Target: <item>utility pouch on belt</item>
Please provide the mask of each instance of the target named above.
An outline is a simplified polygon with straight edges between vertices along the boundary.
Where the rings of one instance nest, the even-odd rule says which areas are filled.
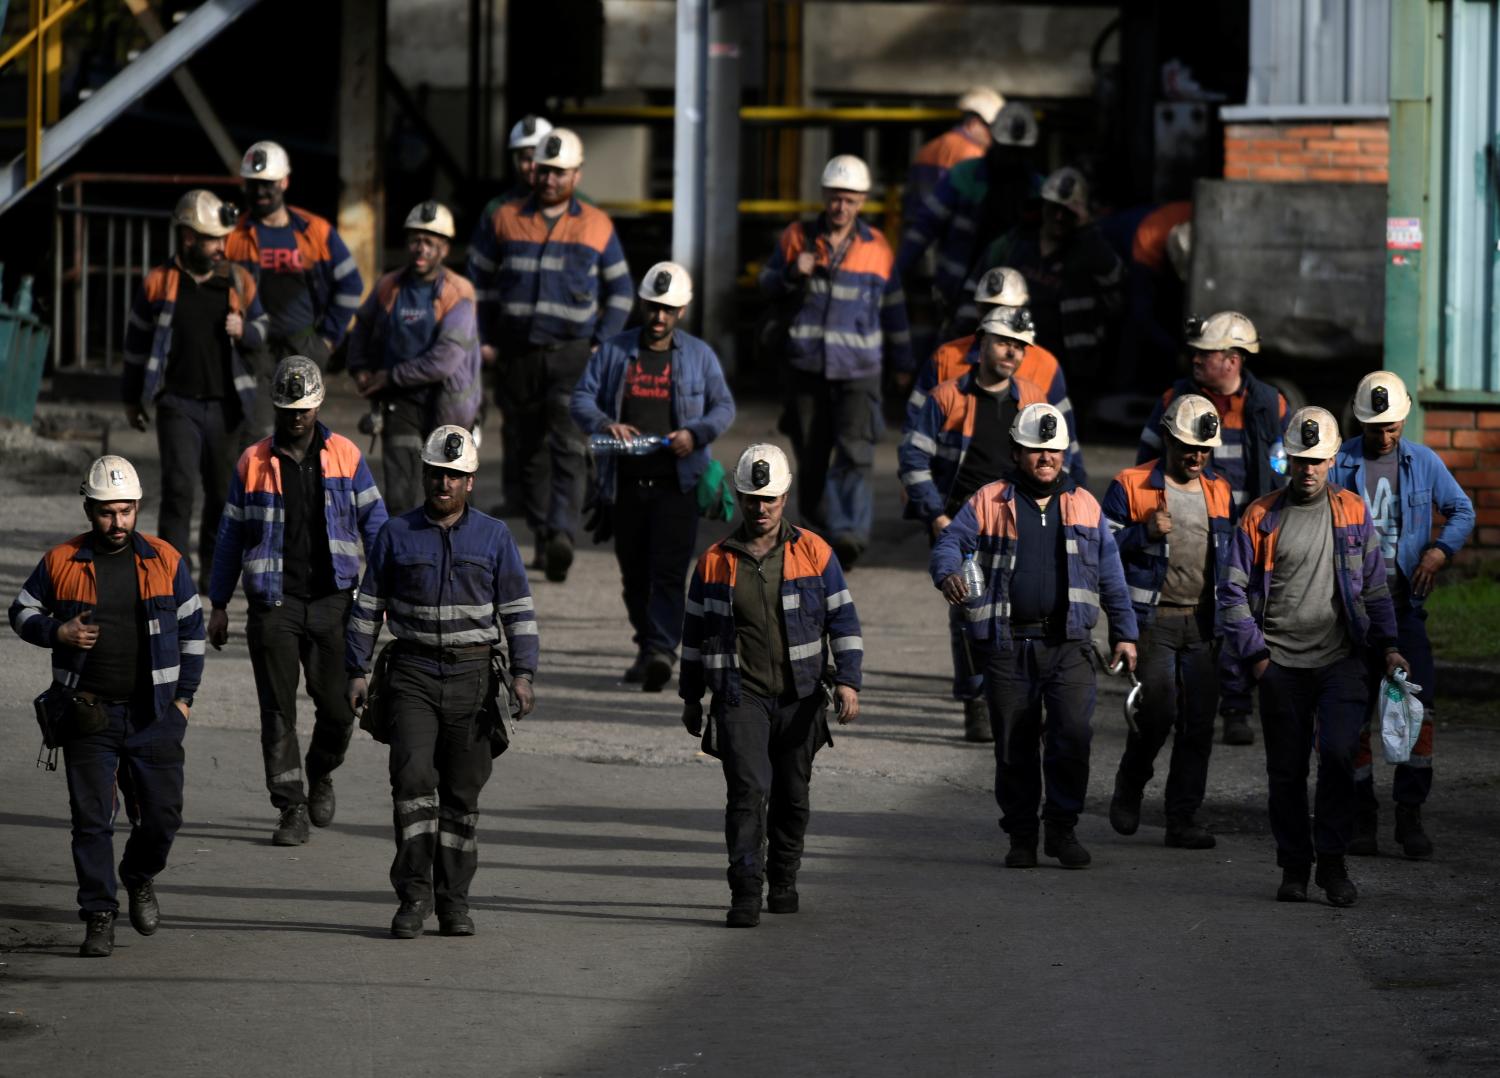
[[[381,649],[375,660],[368,685],[365,705],[359,716],[359,726],[380,744],[390,744],[392,732],[387,688],[388,670],[392,654],[391,649],[395,641],[388,641]]]
[[[514,681],[508,666],[506,654],[499,646],[491,648],[490,666],[491,670],[490,689],[481,710],[481,715],[490,741],[492,760],[508,750],[519,717],[520,703],[514,692]]]

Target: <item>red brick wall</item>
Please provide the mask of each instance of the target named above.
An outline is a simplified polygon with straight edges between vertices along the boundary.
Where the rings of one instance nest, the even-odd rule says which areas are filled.
[[[1384,183],[1388,182],[1389,146],[1386,120],[1339,123],[1233,123],[1225,127],[1225,179],[1295,182],[1319,181]]]
[[[1500,410],[1479,408],[1430,408],[1425,411],[1425,443],[1436,450],[1474,502],[1477,516],[1476,528],[1470,546],[1492,550],[1500,549]]]

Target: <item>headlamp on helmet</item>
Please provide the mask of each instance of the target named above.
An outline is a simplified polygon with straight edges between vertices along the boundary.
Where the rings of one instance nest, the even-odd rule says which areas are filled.
[[[1049,440],[1056,436],[1057,432],[1057,419],[1055,415],[1049,413],[1041,416],[1038,422],[1038,429],[1041,439],[1045,441]]]
[[[1317,445],[1320,440],[1320,429],[1318,421],[1312,418],[1305,418],[1301,424],[1300,429],[1301,441],[1304,446],[1312,447]]]
[[[1207,412],[1199,417],[1197,434],[1201,441],[1208,441],[1217,436],[1220,428],[1220,419],[1216,412]]]
[[[1388,388],[1377,385],[1372,389],[1370,399],[1372,413],[1378,416],[1390,409],[1390,400]]]
[[[464,454],[465,443],[462,435],[457,433],[450,433],[445,440],[443,450],[445,457],[450,461],[458,461]]]
[[[765,460],[756,460],[753,464],[751,470],[751,485],[758,490],[770,484],[771,477],[771,464]]]

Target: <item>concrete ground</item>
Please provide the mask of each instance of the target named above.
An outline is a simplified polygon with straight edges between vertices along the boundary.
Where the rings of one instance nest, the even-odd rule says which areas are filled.
[[[723,930],[722,778],[680,726],[675,695],[646,696],[618,683],[631,654],[612,553],[585,547],[565,586],[534,580],[543,651],[537,705],[485,792],[473,939],[390,940],[390,811],[382,748],[358,733],[338,780],[339,816],[304,848],[274,848],[260,765],[256,705],[237,601],[227,650],[211,654],[188,737],[186,821],[159,885],[163,928],[148,940],[121,923],[113,959],[78,960],[64,777],[36,769],[30,699],[46,682],[47,657],[8,633],[0,634],[0,725],[8,734],[0,761],[0,1076],[73,1075],[91,1067],[168,1074],[733,1075],[1424,1073],[1441,1069],[1493,1073],[1500,1060],[1500,923],[1495,904],[1500,746],[1484,724],[1444,725],[1439,732],[1439,783],[1429,815],[1439,857],[1424,865],[1388,856],[1352,864],[1362,897],[1354,909],[1277,905],[1260,749],[1215,748],[1204,818],[1220,836],[1214,852],[1165,850],[1157,779],[1139,835],[1116,837],[1103,817],[1124,734],[1117,683],[1106,682],[1098,711],[1089,810],[1079,829],[1095,860],[1087,872],[1002,870],[988,747],[965,745],[948,686],[944,609],[924,573],[926,542],[897,518],[893,435],[880,456],[881,538],[851,577],[867,648],[863,717],[818,757],[800,915],[766,918],[755,932]],[[74,476],[31,465],[0,475],[0,594],[12,596],[45,547],[82,528]],[[729,463],[747,441],[774,437],[772,412],[751,406],[718,452]],[[151,437],[114,431],[111,445],[155,472]],[[1096,485],[1127,461],[1129,450],[1088,447]],[[489,506],[499,494],[491,429],[477,504]],[[336,428],[352,431],[355,407],[343,398],[328,409]]]

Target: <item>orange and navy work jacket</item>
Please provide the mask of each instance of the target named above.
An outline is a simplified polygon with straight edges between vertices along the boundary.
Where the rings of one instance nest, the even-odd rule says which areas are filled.
[[[917,213],[925,196],[937,186],[953,167],[961,162],[984,156],[987,150],[967,134],[961,126],[956,126],[923,145],[914,159],[909,173],[907,188],[903,198],[903,214],[908,220]]]
[[[1101,506],[1118,545],[1131,600],[1142,629],[1151,625],[1169,567],[1170,535],[1153,541],[1145,523],[1155,512],[1166,508],[1165,474],[1160,460],[1124,469],[1112,481]],[[1233,533],[1233,509],[1231,488],[1226,480],[1204,472],[1200,480],[1208,518],[1210,570],[1216,587],[1228,571]]]
[[[859,618],[840,565],[829,544],[815,534],[787,525],[784,543],[781,593],[787,655],[798,699],[805,699],[816,692],[829,657],[834,665],[836,682],[858,690],[861,686],[863,647]],[[710,547],[699,560],[690,583],[684,618],[679,695],[688,702],[698,702],[706,689],[713,694],[715,710],[736,706],[742,701],[733,602],[738,556],[721,541]]]
[[[124,403],[150,407],[162,390],[171,350],[173,317],[182,272],[174,260],[149,271],[133,302],[126,327],[122,387]],[[230,344],[231,368],[234,389],[245,414],[250,413],[257,385],[246,358],[265,342],[269,320],[260,304],[255,278],[246,268],[231,262],[224,267],[230,278],[229,309],[243,316],[243,336]]]
[[[354,257],[328,220],[305,209],[288,206],[296,247],[312,301],[315,324],[308,327],[336,347],[343,338],[351,317],[359,305],[363,290],[363,282]],[[253,272],[272,271],[277,268],[263,264],[263,257],[251,215],[241,215],[237,225],[226,238],[225,258],[250,268]]]
[[[998,651],[1012,648],[1010,587],[1018,564],[1018,532],[1012,484],[1000,479],[980,489],[959,512],[931,550],[929,570],[935,586],[962,569],[965,556],[972,554],[986,575],[984,595],[971,597],[964,608],[967,630],[975,640],[990,642]],[[1108,614],[1110,643],[1137,640],[1137,620],[1129,598],[1118,550],[1098,503],[1087,490],[1070,485],[1057,494],[1064,536],[1068,593],[1066,639],[1087,642],[1102,608]]]
[[[171,545],[156,537],[137,532],[132,535],[139,593],[138,613],[149,642],[150,674],[154,690],[155,715],[160,718],[177,698],[190,706],[201,680],[205,654],[205,634],[201,603],[186,562]],[[52,649],[53,682],[64,689],[77,688],[89,652],[58,643],[59,628],[74,617],[95,607],[98,593],[91,536],[87,532],[51,549],[40,561],[9,608],[11,627],[27,642]]]

